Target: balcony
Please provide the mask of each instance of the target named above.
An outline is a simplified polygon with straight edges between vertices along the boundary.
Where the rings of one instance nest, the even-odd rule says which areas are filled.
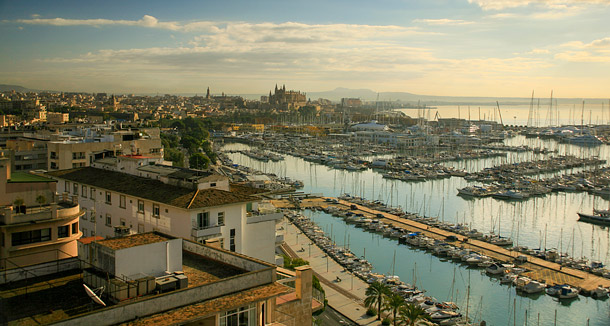
[[[8,225],[26,223],[32,223],[56,219],[65,219],[79,217],[85,214],[79,205],[77,196],[68,196],[67,194],[63,194],[63,196],[56,196],[55,200],[50,204],[43,205],[29,206],[25,207],[25,213],[16,206],[7,206],[0,208],[0,224]]]
[[[207,237],[221,234],[221,226],[219,225],[213,225],[215,226],[200,227],[196,228],[192,228],[191,233],[192,237],[198,238],[203,237]]]
[[[284,234],[276,234],[275,238],[275,242],[276,244],[280,244],[284,242]]]
[[[283,214],[282,212],[264,212],[266,213],[256,211],[252,211],[247,213],[247,224],[257,223],[269,221],[274,221],[282,219],[284,215]]]

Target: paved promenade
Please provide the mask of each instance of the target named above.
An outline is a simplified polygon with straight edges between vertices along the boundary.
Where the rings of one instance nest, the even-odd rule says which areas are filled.
[[[284,238],[285,244],[284,249],[290,257],[295,255],[308,261],[314,272],[324,287],[329,305],[351,320],[360,325],[380,325],[381,323],[375,320],[377,317],[370,317],[366,315],[366,309],[363,303],[365,296],[365,292],[368,284],[350,273],[345,271],[343,267],[329,257],[319,248],[308,239],[298,228],[293,225],[285,218],[282,224],[284,228]],[[339,283],[337,277],[341,279]]]

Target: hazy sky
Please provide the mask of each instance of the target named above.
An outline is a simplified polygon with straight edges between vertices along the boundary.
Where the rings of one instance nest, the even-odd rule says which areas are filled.
[[[337,87],[366,88],[376,91],[401,91],[427,95],[528,97],[533,89],[541,96],[548,96],[553,89],[556,97],[609,97],[610,86],[610,0],[378,0],[370,1],[342,0],[276,1],[269,0],[177,1],[47,1],[20,1],[0,0],[0,84],[15,84],[31,88],[74,91],[129,93],[203,93],[208,85],[214,93],[266,93],[278,83],[305,92],[330,90]]]

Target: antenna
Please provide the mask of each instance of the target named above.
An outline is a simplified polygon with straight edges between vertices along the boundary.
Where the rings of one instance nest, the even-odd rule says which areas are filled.
[[[94,302],[104,306],[106,306],[106,305],[96,293],[92,290],[85,284],[83,284],[84,287],[87,294]],[[95,289],[95,291],[99,291],[101,293],[98,295],[101,295],[104,289],[104,287],[100,287],[100,288]]]

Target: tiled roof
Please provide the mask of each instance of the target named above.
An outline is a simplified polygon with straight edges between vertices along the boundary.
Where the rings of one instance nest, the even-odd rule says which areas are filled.
[[[146,199],[185,209],[192,209],[225,205],[229,204],[250,202],[258,199],[239,192],[225,191],[217,189],[211,189],[195,190],[166,184],[160,181],[118,172],[89,167],[71,169],[48,172],[49,176],[63,179],[132,196]]]
[[[133,235],[125,237],[114,238],[98,241],[96,242],[100,245],[105,246],[114,250],[124,249],[133,247],[143,245],[160,242],[171,240],[172,239],[158,233],[152,232],[148,232]]]
[[[202,318],[213,315],[220,312],[226,311],[252,303],[294,291],[295,290],[277,283],[266,285],[246,290],[233,294],[175,309],[126,323],[121,325],[173,325],[196,321]]]

